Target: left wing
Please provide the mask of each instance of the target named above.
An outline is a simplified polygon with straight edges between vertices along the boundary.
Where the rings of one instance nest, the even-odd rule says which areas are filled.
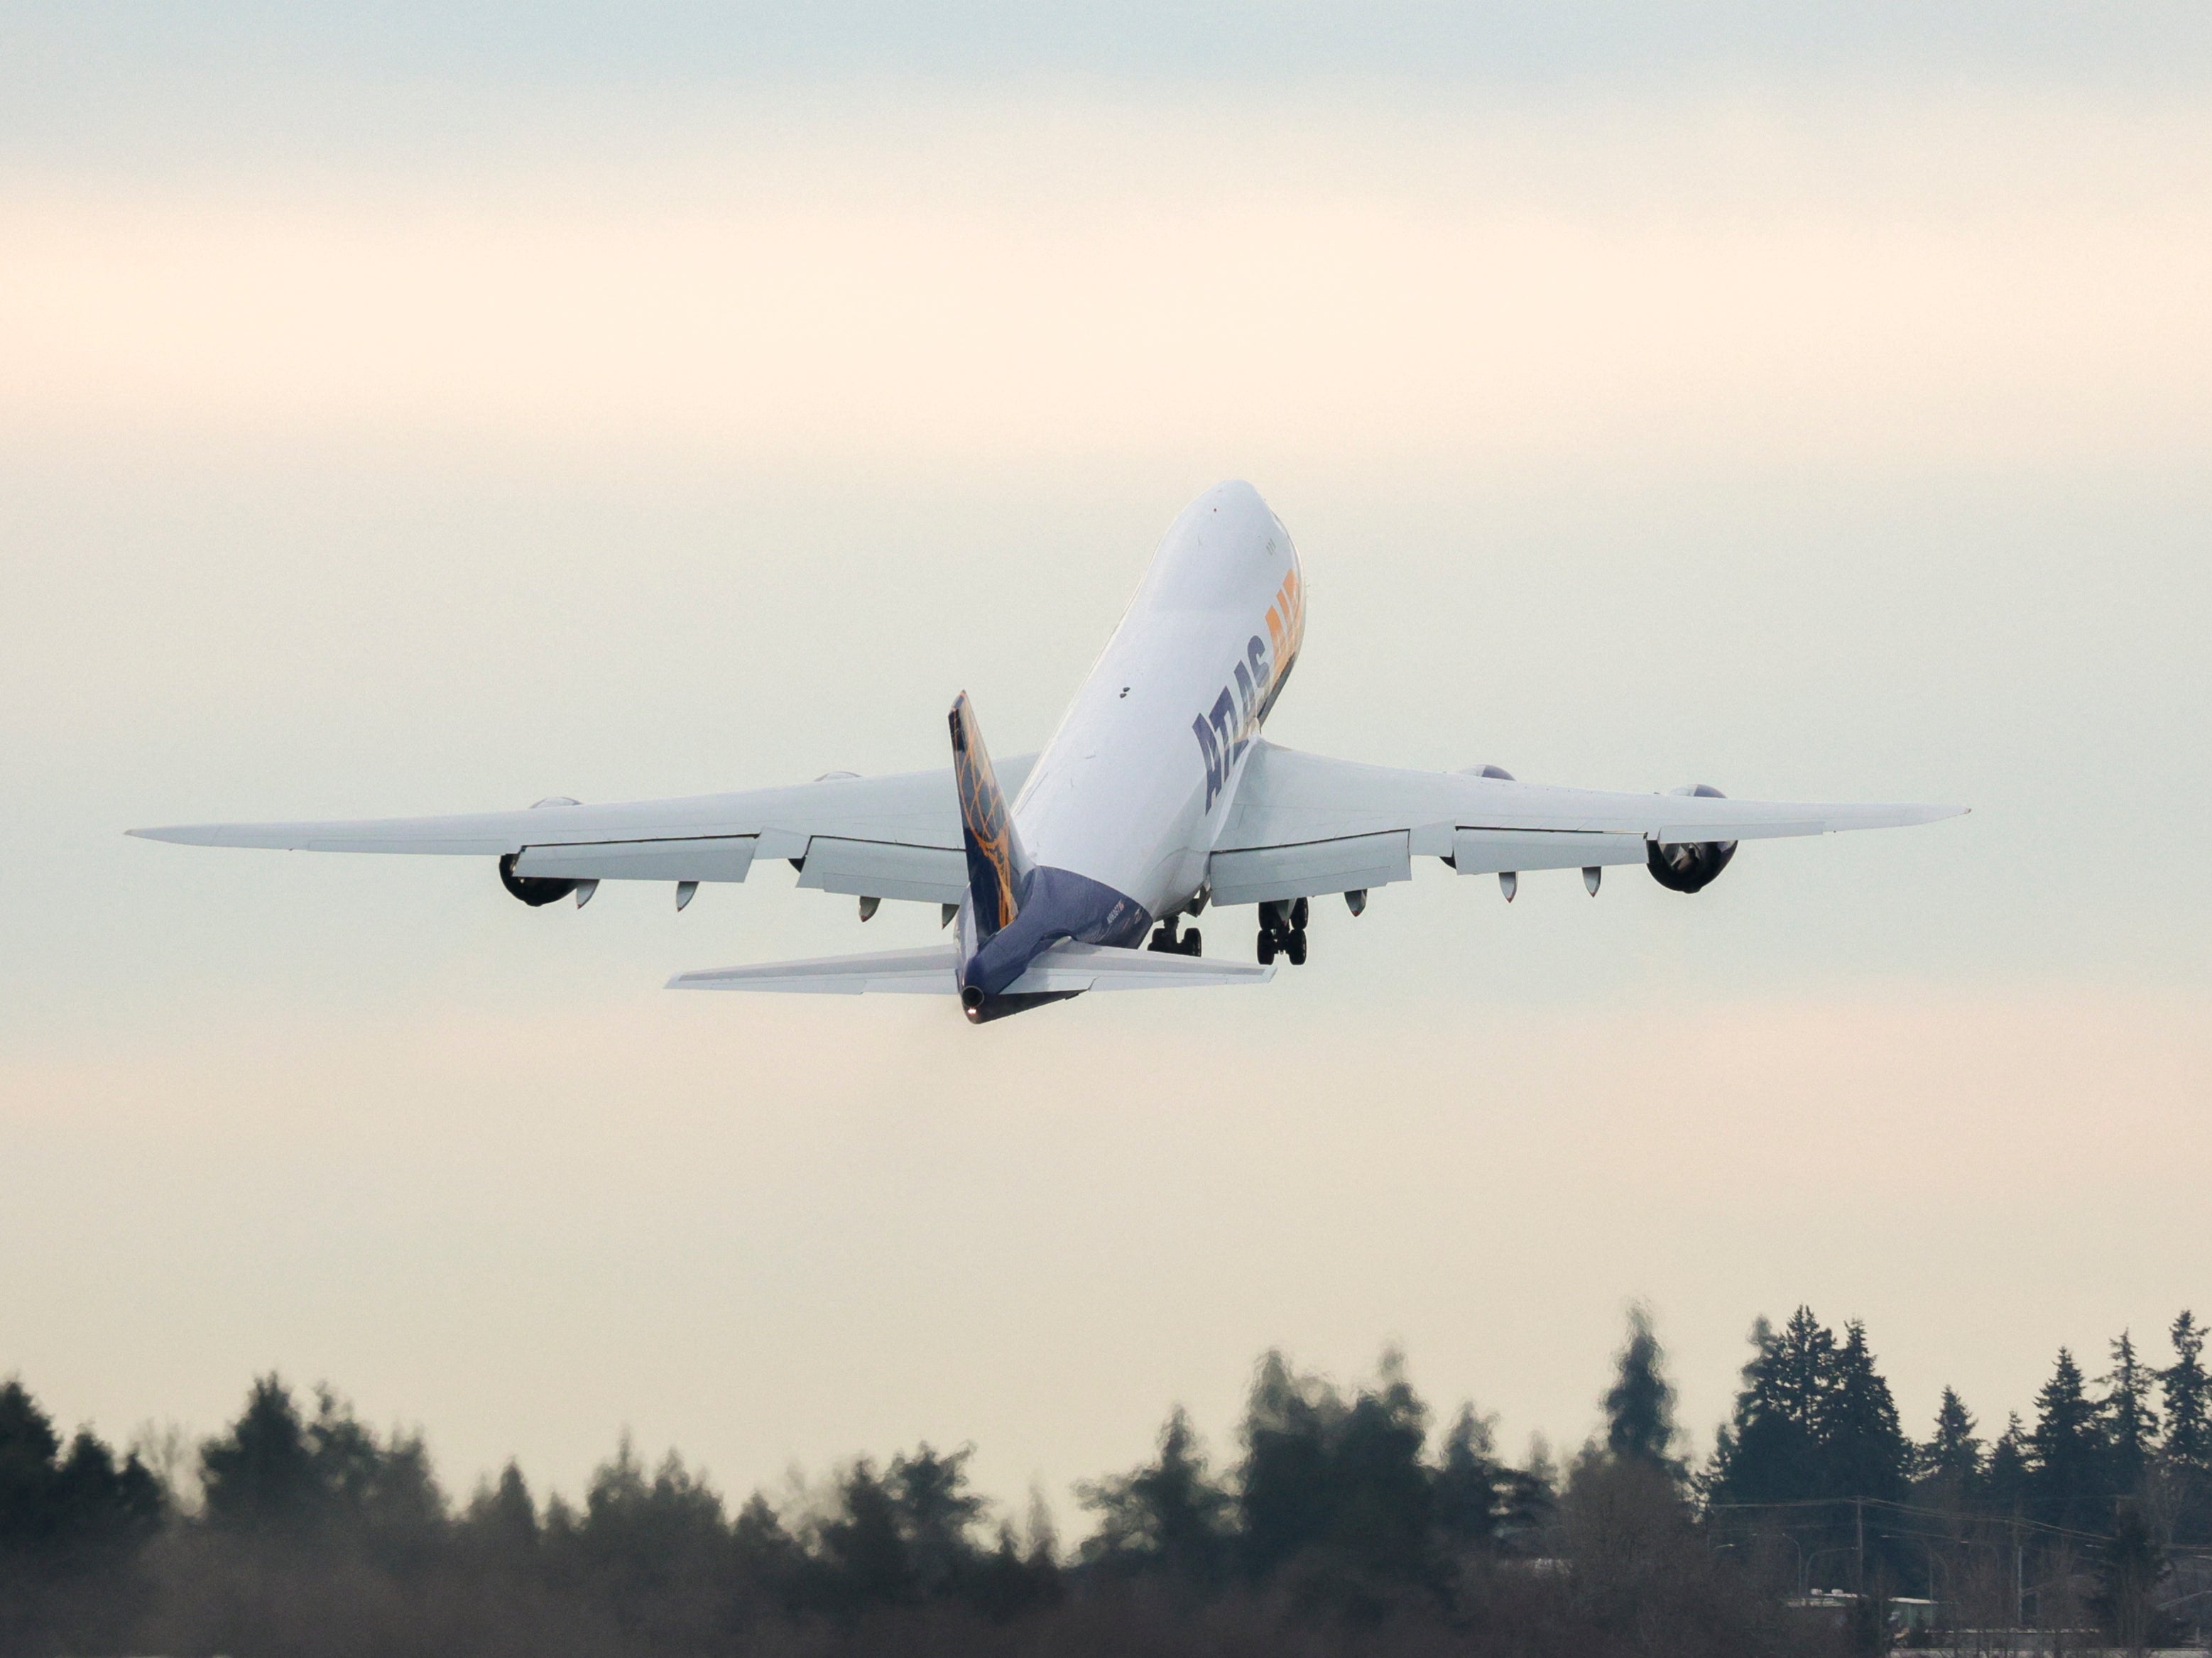
[[[585,882],[609,879],[742,882],[756,857],[790,859],[800,866],[799,885],[847,894],[958,903],[968,892],[959,812],[950,768],[868,778],[834,775],[808,784],[661,801],[586,805],[556,800],[521,811],[442,817],[322,822],[184,825],[128,831],[145,838],[196,845],[314,851],[514,857],[509,873],[524,880]],[[1002,763],[1008,788],[1018,791],[1036,756],[1021,755]]]
[[[1208,867],[1213,903],[1235,904],[1355,890],[1409,878],[1414,854],[1446,859],[1462,874],[1645,863],[1652,846],[1729,841],[1919,824],[1962,814],[1966,807],[1924,805],[1772,803],[1730,799],[1716,795],[1612,793],[1522,783],[1501,776],[1382,768],[1309,755],[1258,740]]]

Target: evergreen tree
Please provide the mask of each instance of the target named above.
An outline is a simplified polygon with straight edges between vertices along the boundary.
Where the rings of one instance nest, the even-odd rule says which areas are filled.
[[[2100,1621],[2126,1652],[2140,1654],[2148,1650],[2160,1619],[2157,1606],[2159,1584],[2166,1570],[2166,1552],[2140,1502],[2125,1497],[2118,1503],[2111,1540],[2102,1552],[2098,1563],[2098,1587],[2093,1602]]]
[[[1246,1450],[1239,1482],[1242,1545],[1248,1570],[1262,1576],[1320,1540],[1327,1530],[1328,1415],[1337,1403],[1326,1389],[1295,1376],[1279,1351],[1265,1355],[1249,1398],[1243,1431]]]
[[[2206,1333],[2186,1309],[2175,1318],[2169,1333],[2175,1356],[2174,1363],[2156,1373],[2163,1393],[2166,1422],[2165,1457],[2169,1466],[2181,1473],[2201,1474],[2212,1469],[2212,1382],[2201,1361]]]
[[[1820,1436],[1833,1361],[1833,1336],[1802,1305],[1782,1332],[1777,1332],[1763,1316],[1755,1322],[1751,1335],[1754,1355],[1742,1370],[1742,1384],[1730,1423],[1722,1429],[1706,1482],[1710,1499],[1726,1504],[1753,1505],[1802,1502],[1827,1494]]]
[[[2165,1431],[2161,1462],[2167,1477],[2173,1538],[2178,1544],[2199,1545],[2212,1538],[2212,1382],[2201,1362],[2206,1332],[2185,1309],[2169,1327],[2175,1362],[2158,1372],[2164,1404]]]
[[[118,1464],[111,1449],[88,1430],[81,1430],[64,1446],[46,1414],[20,1382],[12,1378],[0,1384],[0,1582],[12,1567],[39,1577],[81,1573],[117,1564],[152,1537],[165,1516],[166,1503],[160,1484],[133,1453]]]
[[[1832,1333],[1820,1323],[1808,1306],[1800,1305],[1777,1339],[1767,1387],[1779,1411],[1816,1437],[1829,1412],[1829,1400],[1836,1384],[1836,1346]]]
[[[1395,1351],[1384,1354],[1380,1384],[1358,1393],[1331,1435],[1331,1511],[1327,1540],[1334,1552],[1350,1564],[1376,1576],[1409,1579],[1425,1576],[1431,1563],[1430,1544],[1437,1509],[1431,1473],[1421,1460],[1427,1436],[1427,1411],[1405,1376],[1401,1357]]]
[[[50,1493],[56,1515],[52,1540],[58,1546],[57,1564],[64,1571],[92,1571],[115,1564],[154,1537],[166,1516],[167,1497],[154,1475],[133,1452],[118,1463],[109,1447],[88,1430],[80,1430],[70,1440],[67,1453],[54,1468]]]
[[[1917,1473],[1941,1500],[1952,1506],[1965,1506],[1976,1493],[1983,1473],[1982,1442],[1974,1435],[1975,1419],[1953,1388],[1944,1388],[1930,1438],[1917,1453]]]
[[[1404,1379],[1396,1354],[1385,1354],[1381,1386],[1360,1392],[1348,1403],[1322,1379],[1295,1375],[1278,1352],[1263,1360],[1248,1406],[1244,1431],[1247,1452],[1240,1478],[1241,1540],[1246,1570],[1259,1577],[1313,1550],[1336,1566],[1353,1568],[1368,1577],[1415,1579],[1429,1575],[1435,1495],[1420,1454],[1426,1437],[1426,1409]]]
[[[936,1453],[925,1442],[912,1456],[894,1456],[888,1471],[890,1484],[896,1495],[897,1514],[918,1591],[926,1597],[942,1594],[961,1583],[975,1556],[969,1533],[985,1507],[983,1500],[968,1491],[965,1465],[973,1450],[968,1446],[947,1456]]]
[[[0,1383],[0,1554],[26,1555],[52,1547],[58,1530],[58,1516],[53,1500],[53,1479],[60,1443],[49,1418],[17,1379]]]
[[[1887,1382],[1876,1370],[1863,1324],[1856,1320],[1847,1325],[1844,1342],[1833,1351],[1832,1383],[1826,1390],[1820,1436],[1827,1496],[1896,1501],[1903,1498],[1911,1454]]]
[[[2033,1450],[2031,1491],[2035,1518],[2047,1523],[2100,1532],[2110,1517],[2109,1455],[2096,1405],[2087,1397],[2081,1370],[2067,1348],[2060,1348],[2051,1377],[2036,1396],[2038,1416],[2031,1437]]]
[[[1532,1436],[1525,1464],[1522,1467],[1504,1469],[1498,1540],[1502,1549],[1527,1551],[1534,1548],[1553,1520],[1558,1504],[1560,1481],[1558,1466],[1543,1436]]]
[[[823,1562],[828,1569],[827,1598],[833,1610],[848,1611],[901,1603],[914,1598],[914,1570],[900,1525],[896,1497],[865,1457],[856,1462],[839,1485],[839,1513],[820,1526],[818,1536]]]
[[[765,1497],[757,1491],[739,1510],[730,1527],[732,1552],[740,1577],[766,1592],[773,1600],[789,1606],[797,1601],[806,1564],[804,1550]]]
[[[2008,1414],[2006,1430],[1993,1446],[1984,1476],[1984,1493],[1991,1513],[2006,1517],[2025,1515],[2031,1501],[2032,1474],[2028,1435],[2017,1412]]]
[[[201,1477],[206,1515],[216,1527],[236,1531],[303,1536],[322,1519],[324,1489],[305,1421],[289,1389],[275,1373],[254,1380],[244,1411],[224,1436],[207,1441],[201,1450]]]
[[[727,1583],[727,1527],[720,1496],[672,1450],[649,1476],[625,1432],[615,1456],[593,1472],[580,1515],[555,1552],[555,1574],[589,1582],[621,1622],[652,1649],[687,1649]]]
[[[1438,1527],[1448,1540],[1460,1546],[1488,1546],[1497,1540],[1500,1520],[1501,1492],[1506,1473],[1496,1460],[1491,1425],[1468,1404],[1464,1404],[1446,1436],[1433,1480],[1435,1512]]]
[[[996,1546],[976,1565],[969,1593],[969,1602],[990,1619],[1003,1622],[1059,1600],[1065,1588],[1048,1541],[1035,1540],[1025,1552],[1017,1539],[1012,1522],[1002,1522],[998,1529]]]
[[[1220,1573],[1228,1551],[1231,1498],[1209,1476],[1205,1454],[1182,1407],[1176,1407],[1161,1433],[1157,1459],[1126,1475],[1078,1485],[1079,1500],[1099,1516],[1097,1532],[1082,1547],[1085,1561],[1157,1569],[1194,1586],[1212,1582]]]
[[[37,1658],[56,1652],[121,1649],[131,1612],[136,1556],[166,1519],[166,1491],[134,1452],[119,1463],[110,1448],[88,1430],[81,1430],[64,1444],[46,1414],[17,1380],[0,1382],[0,1653]]]
[[[542,1536],[536,1502],[518,1465],[510,1459],[495,1483],[480,1483],[459,1520],[459,1534],[465,1546],[503,1570],[519,1571],[534,1562],[539,1552]]]
[[[273,1373],[253,1382],[242,1414],[226,1434],[205,1442],[201,1449],[201,1476],[208,1517],[222,1530],[323,1544],[348,1541],[366,1546],[381,1564],[403,1570],[425,1563],[442,1536],[447,1510],[421,1437],[398,1432],[385,1441],[357,1420],[350,1407],[326,1388],[317,1389],[315,1416],[305,1417],[289,1388]]]
[[[2150,1395],[2157,1374],[2139,1361],[2128,1331],[2111,1344],[2112,1370],[2101,1380],[2107,1391],[2100,1410],[2109,1458],[2108,1476],[2114,1495],[2138,1495],[2156,1447],[2159,1422]]]
[[[1628,1338],[1618,1357],[1615,1382],[1604,1398],[1607,1449],[1614,1459],[1639,1461],[1679,1479],[1683,1467],[1672,1450],[1678,1434],[1674,1418],[1674,1389],[1663,1373],[1664,1353],[1654,1333],[1649,1309],[1639,1303],[1630,1309]]]

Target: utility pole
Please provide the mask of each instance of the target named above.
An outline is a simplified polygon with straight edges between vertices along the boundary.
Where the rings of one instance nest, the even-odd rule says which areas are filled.
[[[1853,1498],[1856,1539],[1855,1575],[1855,1591],[1863,1597],[1865,1588],[1863,1507],[1863,1498]]]

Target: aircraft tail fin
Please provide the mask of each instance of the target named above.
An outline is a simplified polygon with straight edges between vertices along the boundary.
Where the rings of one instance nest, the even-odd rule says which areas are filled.
[[[1018,838],[969,697],[964,691],[957,697],[949,715],[955,775],[961,812],[971,897],[979,938],[990,937],[1015,919],[1030,865]]]

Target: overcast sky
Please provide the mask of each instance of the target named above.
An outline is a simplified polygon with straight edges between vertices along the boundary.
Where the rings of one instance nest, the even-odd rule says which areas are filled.
[[[376,1420],[419,1420],[456,1488],[508,1457],[573,1493],[623,1427],[700,1459],[732,1494],[860,1452],[975,1441],[981,1481],[1008,1499],[1139,1460],[1178,1400],[1224,1453],[1251,1361],[1268,1344],[1349,1380],[1395,1341],[1440,1408],[1472,1395],[1510,1445],[1585,1435],[1630,1297],[1653,1302],[1701,1445],[1724,1410],[1754,1314],[1863,1316],[1917,1432],[1948,1382],[1996,1430],[2068,1343],[2100,1370],[2106,1338],[2212,1306],[2212,879],[2203,855],[2212,602],[2212,16],[2203,7],[884,6],[10,5],[0,40],[0,1356],[68,1423],[221,1424],[258,1370],[333,1382]],[[1353,920],[1317,904],[1311,963],[1261,991],[1093,999],[973,1031],[949,1005],[666,995],[674,970],[928,939],[935,915],[892,904],[873,922],[770,870],[674,914],[667,888],[608,886],[588,911],[523,909],[477,862],[264,856],[125,841],[134,823],[508,807],[551,793],[611,800],[941,763],[944,707],[966,688],[1002,752],[1042,742],[1182,502],[1221,476],[1252,479],[1297,537],[1312,592],[1308,648],[1269,735],[1334,755],[1607,786],[1971,803],[1972,817],[1913,831],[1751,847],[1695,899],[1618,870],[1593,903],[1571,872],[1524,880],[1517,903],[1431,864]],[[1206,919],[1210,951],[1249,950],[1249,911]]]

